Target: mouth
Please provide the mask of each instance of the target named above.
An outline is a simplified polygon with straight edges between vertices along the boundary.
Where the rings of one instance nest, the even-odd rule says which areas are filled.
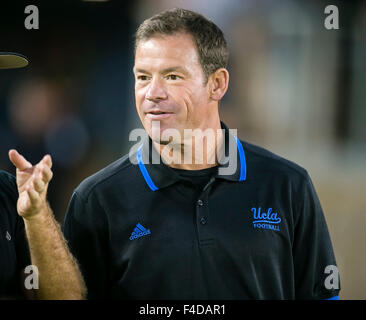
[[[173,115],[173,113],[171,112],[167,112],[159,110],[152,110],[146,113],[146,117],[151,119],[158,120],[167,118]]]

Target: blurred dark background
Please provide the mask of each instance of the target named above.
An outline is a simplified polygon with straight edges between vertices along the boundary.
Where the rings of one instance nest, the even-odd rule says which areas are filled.
[[[62,222],[73,189],[85,178],[128,152],[131,145],[128,139],[129,132],[140,125],[134,106],[133,55],[133,33],[143,20],[166,8],[181,7],[200,12],[215,22],[225,33],[230,48],[230,88],[220,106],[221,116],[228,126],[237,129],[240,138],[262,146],[305,167],[311,175],[325,212],[341,275],[341,299],[366,299],[366,252],[365,248],[366,238],[366,125],[366,89],[366,1],[318,1],[222,0],[90,1],[2,1],[0,13],[0,51],[12,51],[22,53],[30,59],[30,65],[26,69],[0,71],[0,168],[16,174],[7,156],[9,148],[15,148],[33,163],[38,162],[46,152],[52,155],[54,176],[49,189],[49,200],[58,221]],[[39,10],[39,30],[26,30],[24,26],[25,15],[24,10],[27,5],[36,5]],[[339,30],[328,30],[324,27],[325,7],[331,4],[337,6],[339,11]]]

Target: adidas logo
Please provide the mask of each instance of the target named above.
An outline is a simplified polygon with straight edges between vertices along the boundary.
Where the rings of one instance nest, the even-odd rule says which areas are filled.
[[[139,223],[137,223],[137,224],[129,239],[132,240],[139,238],[143,236],[151,234],[150,230],[145,228]]]

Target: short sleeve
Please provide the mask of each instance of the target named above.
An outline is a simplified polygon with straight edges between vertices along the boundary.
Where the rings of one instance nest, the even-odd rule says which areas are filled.
[[[309,175],[306,175],[297,194],[297,200],[294,206],[296,210],[294,219],[295,223],[293,249],[296,299],[327,299],[338,296],[340,289],[340,284],[338,271],[331,241],[328,229],[321,205]]]
[[[75,191],[72,196],[65,216],[65,220],[63,226],[63,232],[71,252],[78,262],[88,290],[88,299],[101,299],[106,298],[108,283],[108,270],[107,266],[108,256],[105,233],[106,233],[104,214],[97,201],[90,200],[86,201]]]

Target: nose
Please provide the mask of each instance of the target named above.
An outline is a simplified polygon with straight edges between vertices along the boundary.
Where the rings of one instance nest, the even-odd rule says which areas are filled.
[[[153,78],[150,83],[146,94],[146,99],[150,101],[156,102],[158,101],[167,99],[167,94],[163,84],[161,80],[160,80],[156,77],[157,78]]]

